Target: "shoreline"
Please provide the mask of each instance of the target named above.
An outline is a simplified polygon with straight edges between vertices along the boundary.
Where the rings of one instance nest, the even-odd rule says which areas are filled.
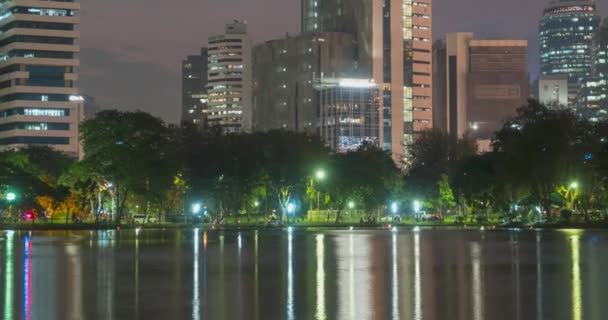
[[[0,231],[89,231],[112,230],[134,230],[139,228],[152,230],[175,229],[188,229],[201,228],[206,230],[225,231],[280,230],[288,228],[301,229],[320,229],[341,231],[346,230],[386,230],[394,228],[435,230],[436,229],[472,231],[479,230],[488,231],[523,230],[548,230],[567,229],[590,230],[608,230],[608,223],[589,223],[585,224],[579,223],[568,224],[563,223],[527,225],[516,224],[508,225],[474,224],[463,225],[457,224],[433,223],[382,223],[378,224],[342,223],[307,223],[289,224],[273,226],[256,224],[233,224],[217,227],[207,224],[173,224],[169,223],[136,225],[132,224],[104,224],[84,223],[75,224],[41,223],[35,224],[29,223],[0,225]]]

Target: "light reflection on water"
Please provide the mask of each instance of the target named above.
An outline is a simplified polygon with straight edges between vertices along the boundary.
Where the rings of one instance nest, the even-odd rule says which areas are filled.
[[[292,229],[269,231],[214,232],[196,230],[135,230],[88,232],[0,232],[0,282],[2,319],[194,319],[430,319],[470,320],[483,319],[605,319],[608,307],[602,300],[608,293],[608,233],[597,231],[428,231],[307,231]]]

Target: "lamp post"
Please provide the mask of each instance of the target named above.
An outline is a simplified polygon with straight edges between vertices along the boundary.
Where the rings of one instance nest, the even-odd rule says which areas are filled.
[[[576,211],[575,204],[577,194],[579,186],[578,182],[574,181],[570,183],[569,187],[568,194],[571,199],[572,210],[573,212]]]
[[[413,204],[413,208],[415,213],[416,218],[418,218],[419,213],[421,209],[421,202],[418,200],[414,200]]]
[[[325,180],[326,176],[326,172],[323,170],[317,170],[316,174],[316,179],[320,181],[321,181]],[[317,211],[321,210],[320,209],[320,191],[317,191]]]
[[[12,217],[12,204],[16,199],[17,196],[16,193],[12,192],[8,192],[5,197],[6,199],[9,203],[9,217]]]
[[[288,215],[288,217],[287,219],[289,223],[289,216],[294,214],[296,209],[296,205],[295,204],[290,202],[291,203],[288,203],[286,207]]]

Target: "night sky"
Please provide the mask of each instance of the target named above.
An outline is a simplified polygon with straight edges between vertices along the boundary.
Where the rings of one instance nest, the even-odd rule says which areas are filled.
[[[299,31],[299,0],[81,0],[82,9],[81,38],[81,88],[84,93],[94,96],[103,107],[127,110],[140,109],[161,117],[166,121],[174,123],[179,121],[181,100],[180,77],[181,61],[186,55],[197,53],[209,35],[223,32],[224,24],[234,19],[246,20],[254,40],[258,42],[279,37],[288,32],[293,34]],[[509,38],[526,39],[530,41],[530,73],[535,74],[538,69],[537,29],[542,10],[549,0],[434,0],[434,38],[441,38],[446,32],[467,31],[475,32],[478,38]],[[608,2],[599,3],[600,13],[608,12]]]

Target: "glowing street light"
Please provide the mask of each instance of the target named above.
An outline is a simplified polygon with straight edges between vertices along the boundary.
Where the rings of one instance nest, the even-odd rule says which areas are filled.
[[[199,202],[192,204],[192,206],[191,210],[193,214],[197,215],[201,212],[202,206],[203,205]]]
[[[293,203],[288,203],[287,206],[287,210],[288,214],[292,214],[294,213],[296,209],[296,205]]]
[[[323,170],[317,170],[315,174],[315,175],[318,181],[319,180],[324,180],[326,177],[326,172]]]
[[[5,196],[6,199],[9,203],[9,217],[12,217],[12,203],[16,200],[17,196],[16,193],[12,192],[8,192]]]
[[[413,205],[413,206],[415,213],[419,213],[421,209],[421,202],[418,200],[414,200]]]
[[[391,211],[393,214],[397,214],[398,210],[398,204],[395,202],[394,201],[391,205]]]
[[[256,208],[259,207],[260,204],[259,201],[255,201],[254,204],[254,205]]]
[[[572,182],[570,185],[570,188],[574,189],[578,189],[579,185],[578,182],[574,181],[576,182]]]
[[[349,209],[353,209],[355,208],[355,204],[354,201],[349,201],[348,203],[348,207]]]
[[[5,197],[7,201],[11,202],[15,201],[17,196],[16,197],[16,193],[12,192],[8,192]]]

